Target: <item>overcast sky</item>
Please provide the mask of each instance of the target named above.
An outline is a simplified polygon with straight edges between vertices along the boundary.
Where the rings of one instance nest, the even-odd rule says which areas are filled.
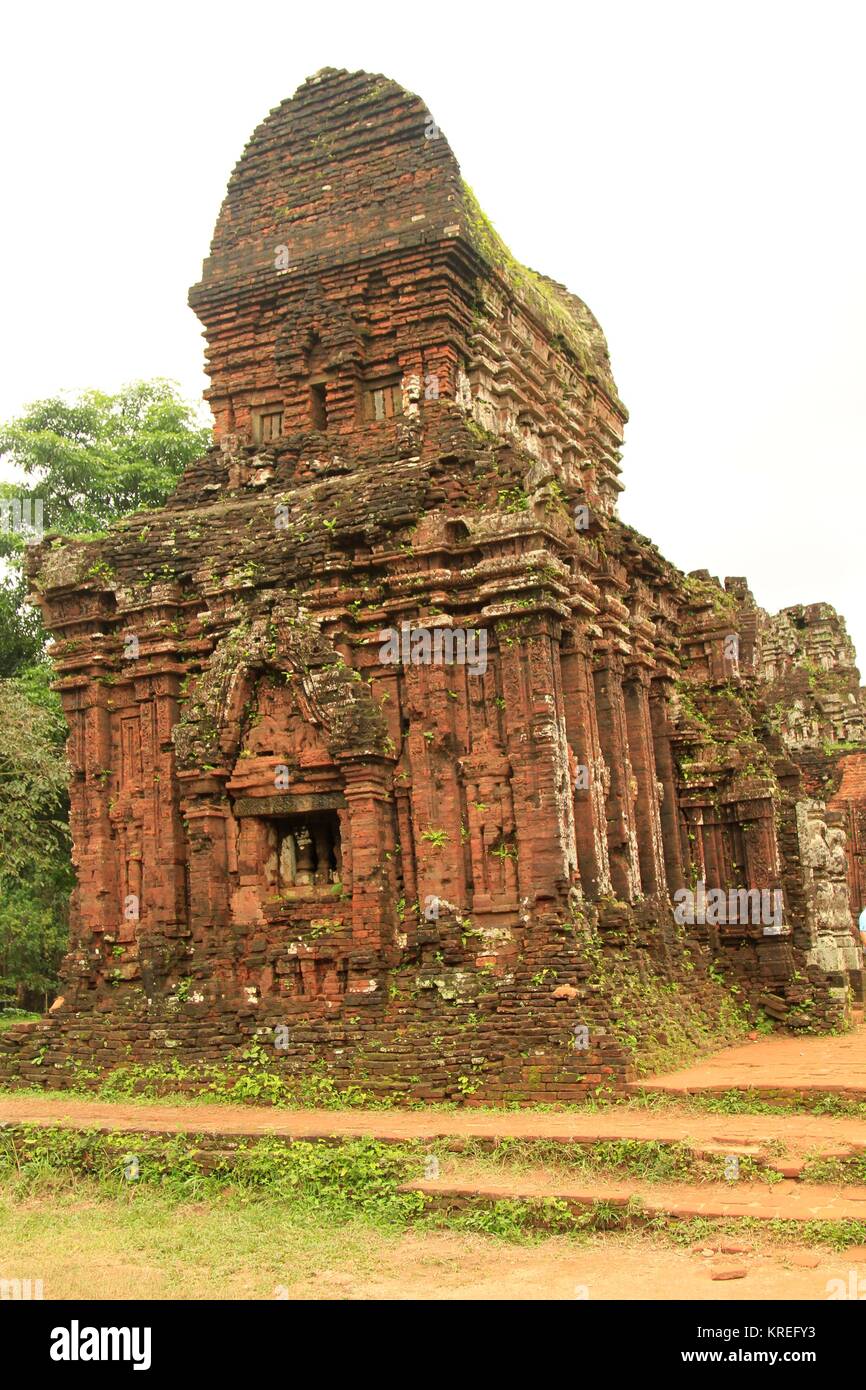
[[[863,580],[866,441],[866,294],[864,192],[864,6],[845,3],[583,3],[484,4],[286,3],[45,3],[3,8],[0,101],[3,147],[1,418],[60,388],[115,387],[136,377],[169,376],[194,398],[203,390],[201,330],[185,299],[201,269],[230,170],[265,113],[323,65],[382,72],[423,96],[490,218],[520,260],[564,282],[593,308],[607,335],[619,390],[629,409],[621,513],[681,567],[749,577],[759,604],[772,610],[798,602],[828,601],[843,611],[866,667],[866,603]]]

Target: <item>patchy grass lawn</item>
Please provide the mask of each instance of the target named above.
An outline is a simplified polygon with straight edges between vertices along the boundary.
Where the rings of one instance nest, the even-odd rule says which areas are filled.
[[[11,1009],[0,1012],[0,1032],[4,1032],[13,1026],[25,1022],[30,1022],[37,1021],[41,1016],[40,1014],[17,1009]]]
[[[355,1280],[388,1263],[390,1254],[400,1242],[401,1232],[382,1230],[364,1221],[339,1224],[307,1211],[294,1212],[285,1202],[224,1200],[183,1203],[165,1193],[143,1189],[117,1196],[107,1195],[100,1183],[82,1180],[73,1191],[35,1194],[22,1198],[6,1184],[0,1185],[0,1273],[1,1277],[42,1279],[46,1298],[93,1299],[274,1299],[280,1286],[290,1290],[292,1298],[316,1297],[316,1280],[347,1269]]]
[[[637,1232],[557,1236],[521,1246],[484,1235],[381,1227],[367,1220],[340,1222],[301,1206],[260,1197],[251,1203],[231,1194],[198,1202],[183,1202],[165,1192],[143,1188],[115,1195],[106,1192],[104,1183],[81,1178],[71,1190],[38,1189],[22,1196],[20,1185],[0,1182],[0,1278],[42,1279],[45,1299],[221,1299],[306,1300],[468,1300],[705,1299],[827,1299],[828,1279],[848,1279],[850,1260],[843,1254],[816,1248],[815,1268],[797,1267],[777,1239],[757,1239],[755,1253],[736,1257],[748,1268],[745,1279],[712,1282],[709,1259],[694,1249],[676,1248],[650,1234]]]

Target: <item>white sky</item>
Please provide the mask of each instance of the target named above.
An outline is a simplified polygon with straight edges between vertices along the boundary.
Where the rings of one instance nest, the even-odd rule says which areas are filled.
[[[682,568],[748,576],[759,603],[772,610],[798,602],[828,601],[844,612],[866,667],[866,601],[863,587],[866,336],[863,7],[834,0],[820,4],[593,1],[445,5],[380,3],[153,0],[141,5],[29,2],[0,19],[4,211],[0,223],[1,419],[59,388],[114,387],[138,377],[169,376],[196,398],[205,385],[199,324],[186,305],[187,289],[197,280],[230,171],[258,121],[323,65],[385,73],[424,98],[490,218],[519,259],[564,282],[593,308],[607,334],[620,393],[629,409],[621,513]]]

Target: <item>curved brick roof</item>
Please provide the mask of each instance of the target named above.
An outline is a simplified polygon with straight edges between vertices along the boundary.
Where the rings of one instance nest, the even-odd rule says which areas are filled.
[[[190,303],[207,327],[222,302],[236,293],[240,285],[273,279],[276,248],[286,247],[289,274],[314,270],[403,248],[452,239],[471,249],[539,321],[542,327],[566,341],[587,371],[614,391],[606,342],[597,321],[582,302],[561,285],[519,264],[481,211],[446,140],[421,98],[381,75],[325,69],[308,79],[292,97],[273,109],[252,136],[232,174],[200,281],[190,292]]]

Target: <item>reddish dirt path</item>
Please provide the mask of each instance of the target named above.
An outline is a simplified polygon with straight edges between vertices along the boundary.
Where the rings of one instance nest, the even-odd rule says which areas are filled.
[[[208,1133],[251,1136],[276,1135],[294,1139],[369,1136],[391,1141],[427,1141],[443,1137],[510,1137],[591,1143],[598,1140],[633,1139],[688,1142],[702,1150],[729,1151],[770,1147],[795,1157],[810,1153],[841,1156],[866,1149],[866,1120],[796,1114],[731,1116],[620,1107],[593,1113],[519,1111],[505,1114],[471,1110],[447,1112],[428,1111],[292,1110],[248,1106],[135,1104],[17,1096],[0,1094],[0,1123],[23,1122],[142,1133]]]
[[[832,1092],[844,1096],[866,1097],[866,1025],[861,1023],[851,1032],[841,1036],[764,1038],[721,1051],[688,1068],[667,1074],[646,1078],[632,1086],[633,1090],[661,1090],[674,1095],[692,1092],[721,1092],[734,1089],[754,1089],[760,1091]]]
[[[499,1242],[448,1244],[443,1237],[408,1237],[399,1257],[375,1273],[352,1274],[325,1270],[312,1281],[292,1287],[288,1297],[303,1299],[518,1301],[556,1300],[566,1302],[691,1300],[722,1303],[745,1300],[824,1301],[844,1288],[846,1297],[864,1297],[866,1268],[847,1253],[788,1251],[774,1248],[731,1256],[713,1256],[645,1244],[594,1240],[593,1244],[576,1248],[567,1240],[545,1240],[540,1246],[503,1248]],[[743,1277],[714,1279],[712,1274],[737,1267]],[[579,1335],[590,1330],[575,1322]]]
[[[327,1269],[289,1286],[289,1299],[415,1300],[430,1301],[576,1301],[578,1306],[569,1317],[577,1320],[584,1305],[589,1323],[571,1322],[578,1335],[590,1335],[592,1301],[692,1300],[723,1303],[746,1300],[825,1301],[832,1297],[861,1298],[866,1294],[866,1266],[861,1255],[766,1246],[751,1252],[729,1255],[665,1248],[632,1235],[594,1238],[591,1244],[577,1246],[567,1238],[553,1238],[527,1248],[481,1238],[412,1234],[405,1237],[398,1251],[373,1272]],[[719,1279],[718,1273],[737,1269],[742,1277]]]

